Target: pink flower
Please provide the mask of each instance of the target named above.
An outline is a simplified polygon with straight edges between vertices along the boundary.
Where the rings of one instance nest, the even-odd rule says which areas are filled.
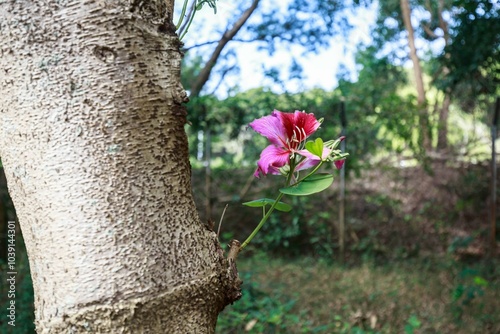
[[[258,161],[258,167],[254,174],[257,178],[262,174],[280,174],[279,169],[284,166],[290,163],[290,157],[296,153],[306,157],[296,166],[295,170],[307,169],[318,164],[320,161],[319,157],[311,155],[306,151],[301,149],[301,144],[313,133],[319,128],[320,122],[316,119],[314,115],[299,111],[292,113],[286,113],[276,110],[269,116],[265,116],[248,124],[257,132],[269,139],[272,145],[270,145],[263,150]],[[323,153],[328,155],[329,151]]]
[[[334,161],[334,163],[336,167],[336,168],[340,170],[343,166],[345,162],[345,159],[341,159],[343,160],[338,160]]]
[[[296,170],[301,170],[310,168],[315,166],[321,161],[318,156],[315,155],[304,149],[297,152],[298,153],[306,158],[297,165]],[[331,150],[328,148],[324,147],[323,150],[322,155],[322,159],[325,160],[330,156]]]

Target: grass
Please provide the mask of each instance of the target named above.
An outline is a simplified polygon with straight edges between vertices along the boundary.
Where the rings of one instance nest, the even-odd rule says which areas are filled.
[[[320,333],[359,334],[392,333],[495,334],[500,333],[500,259],[487,261],[475,259],[474,263],[459,262],[445,255],[438,257],[417,257],[382,262],[381,260],[368,257],[356,264],[341,265],[328,260],[303,257],[293,259],[273,258],[263,252],[247,258],[244,252],[238,260],[238,267],[244,283],[242,299],[227,307],[219,317],[217,328],[218,334],[247,333]],[[15,330],[6,325],[6,319],[0,319],[0,333],[34,333],[32,301],[33,295],[25,254],[23,254],[18,263],[17,309]],[[6,296],[5,285],[0,285],[1,295]],[[7,300],[2,300],[0,306],[5,309]],[[7,271],[5,266],[0,266],[3,272]]]
[[[242,300],[226,308],[219,318],[217,333],[403,333],[407,334],[414,333],[500,333],[500,283],[498,263],[478,263],[471,265],[456,262],[450,259],[414,259],[377,265],[372,261],[367,261],[359,265],[347,267],[307,258],[294,260],[272,259],[265,256],[255,256],[238,261],[240,273],[245,281]]]

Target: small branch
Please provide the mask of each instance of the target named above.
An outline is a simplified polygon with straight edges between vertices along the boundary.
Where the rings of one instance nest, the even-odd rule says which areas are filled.
[[[250,175],[247,180],[244,186],[240,192],[239,197],[239,198],[243,198],[245,196],[249,189],[252,183],[255,178],[253,174],[250,174]]]
[[[230,67],[225,69],[222,73],[218,83],[217,84],[210,95],[215,95],[215,93],[223,82],[224,82],[224,77],[225,79],[226,74],[233,70],[235,67],[236,69],[236,65],[234,65]]]
[[[234,239],[229,242],[229,251],[227,259],[228,261],[228,270],[227,268],[228,279],[231,285],[229,290],[229,300],[231,304],[235,301],[241,298],[242,294],[241,289],[242,282],[238,275],[238,271],[236,265],[236,259],[239,253],[241,244],[238,240]]]
[[[436,39],[440,37],[441,36],[436,35],[434,31],[427,25],[422,23],[421,25],[426,33],[433,39]]]
[[[191,94],[190,97],[197,97],[200,93],[203,87],[209,79],[211,72],[223,50],[229,41],[231,41],[241,28],[247,21],[257,7],[260,0],[253,0],[252,5],[247,9],[243,13],[233,26],[232,28],[225,31],[222,37],[219,41],[212,55],[205,65],[196,79],[190,90]]]
[[[235,262],[239,253],[241,248],[241,244],[238,240],[234,239],[232,239],[229,244],[229,250],[227,259],[230,261],[231,261]]]
[[[219,237],[220,233],[220,231],[224,215],[225,215],[226,210],[228,206],[228,204],[226,204],[223,210],[223,212],[220,219],[217,231],[217,237]]]
[[[190,46],[191,47],[185,47],[182,49],[186,52],[192,49],[193,49],[208,45],[219,43],[219,41],[218,40],[214,40],[212,41],[208,41]],[[246,43],[255,42],[256,40],[249,39],[245,40],[246,39],[240,39],[234,38],[230,41],[235,42]]]
[[[440,0],[439,3],[438,13],[439,25],[440,27],[443,31],[443,37],[445,41],[445,46],[448,46],[449,42],[449,31],[447,22],[444,19],[442,14],[444,10],[444,7],[445,5],[443,0]]]

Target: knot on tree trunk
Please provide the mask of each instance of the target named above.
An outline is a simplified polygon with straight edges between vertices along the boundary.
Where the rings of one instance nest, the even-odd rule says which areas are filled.
[[[239,300],[242,295],[241,289],[242,281],[239,277],[238,272],[236,265],[236,259],[238,254],[240,250],[241,244],[238,240],[232,239],[229,244],[229,251],[227,259],[228,263],[227,275],[230,285],[228,291],[228,301],[231,305],[235,301]]]

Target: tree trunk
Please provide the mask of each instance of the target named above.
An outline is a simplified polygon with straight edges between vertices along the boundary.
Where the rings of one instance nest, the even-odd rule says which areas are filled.
[[[437,149],[440,151],[446,152],[448,148],[448,143],[447,139],[448,131],[448,123],[449,109],[451,102],[451,91],[448,87],[443,94],[445,94],[439,115],[438,132],[438,138]],[[438,7],[438,14],[437,12],[440,27],[443,32],[443,37],[446,48],[449,44],[450,39],[448,25],[443,16],[443,12],[445,7],[445,4],[443,0],[439,0]],[[447,67],[442,68],[442,72],[445,77],[449,75],[450,71]],[[449,59],[450,54],[446,52],[445,57]]]
[[[409,54],[413,65],[417,95],[417,100],[419,112],[420,138],[421,144],[425,150],[431,150],[431,142],[427,106],[423,79],[423,75],[416,49],[415,43],[414,30],[411,23],[411,9],[408,0],[401,0],[400,3],[403,21],[408,34],[408,42],[410,50]]]
[[[186,116],[182,103],[186,101],[186,95],[180,84],[180,44],[172,23],[173,0],[131,1],[51,1],[35,2],[8,0],[0,3],[2,38],[0,42],[0,153],[27,247],[35,293],[36,323],[38,333],[213,333],[218,313],[239,296],[239,283],[233,264],[224,259],[216,235],[200,222],[192,198],[187,143],[184,127]]]
[[[438,151],[446,152],[448,145],[447,136],[448,132],[448,128],[447,124],[448,124],[449,109],[451,102],[451,95],[449,92],[445,92],[445,94],[442,105],[439,111],[438,132],[438,138],[437,147]]]

